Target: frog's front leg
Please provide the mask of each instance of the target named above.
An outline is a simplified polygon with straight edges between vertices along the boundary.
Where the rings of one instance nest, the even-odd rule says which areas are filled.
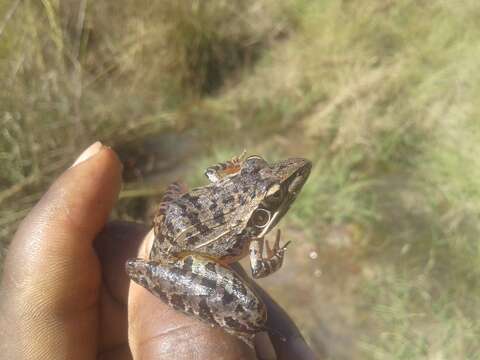
[[[282,266],[283,262],[284,254],[289,242],[280,248],[280,230],[277,230],[276,238],[273,249],[271,249],[266,239],[262,238],[253,240],[251,241],[249,250],[252,275],[255,278],[260,278],[265,277],[275,272]],[[268,255],[265,258],[263,249],[265,242]]]
[[[196,317],[212,325],[221,327],[228,332],[238,337],[252,347],[254,333],[265,330],[266,314],[266,309],[263,303],[245,281],[234,271],[212,260],[196,254],[192,254],[176,260],[168,261],[148,261],[141,259],[133,259],[127,262],[127,271],[131,279],[141,285],[175,309]]]
[[[227,175],[234,174],[240,171],[243,162],[247,151],[243,151],[241,155],[233,157],[232,159],[224,162],[213,165],[207,168],[205,172],[205,176],[213,183],[217,182],[221,179]]]

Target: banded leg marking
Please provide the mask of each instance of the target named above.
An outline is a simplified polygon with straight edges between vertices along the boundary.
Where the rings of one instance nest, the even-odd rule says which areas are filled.
[[[180,181],[175,181],[168,186],[158,206],[157,215],[153,222],[153,226],[157,234],[158,227],[162,225],[163,217],[167,208],[169,203],[182,195],[188,191],[186,184]]]
[[[274,245],[272,250],[267,240],[263,238],[254,240],[250,243],[250,261],[252,274],[253,278],[261,278],[269,275],[280,269],[283,264],[283,260],[286,248],[290,242],[287,242],[284,246],[280,247],[280,241],[281,233],[278,229]],[[264,255],[264,242],[266,249],[266,258]]]
[[[228,161],[216,164],[207,168],[205,172],[205,176],[213,183],[217,182],[227,175],[234,174],[240,171],[241,167],[246,155],[246,151],[243,151],[241,155],[235,157]]]
[[[197,318],[214,326],[218,326],[252,346],[254,333],[265,330],[266,314],[266,307],[246,282],[235,272],[229,268],[202,256],[195,254],[191,254],[181,259],[170,261],[161,261],[134,259],[128,261],[126,270],[130,278],[145,288],[175,309]]]

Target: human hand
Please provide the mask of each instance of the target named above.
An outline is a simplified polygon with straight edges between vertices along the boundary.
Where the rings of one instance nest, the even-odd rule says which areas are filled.
[[[7,359],[102,359],[218,358],[231,359],[275,358],[275,351],[279,359],[296,358],[306,359],[314,358],[292,321],[262,290],[258,289],[268,308],[270,325],[286,337],[286,342],[272,335],[273,349],[267,336],[257,338],[255,353],[239,340],[219,329],[211,327],[172,309],[141,287],[130,282],[124,270],[126,259],[136,256],[148,230],[141,225],[116,222],[107,224],[108,217],[117,198],[121,184],[121,164],[113,151],[97,143],[86,150],[73,165],[61,175],[23,221],[13,239],[5,262],[3,278],[0,288],[0,353]]]

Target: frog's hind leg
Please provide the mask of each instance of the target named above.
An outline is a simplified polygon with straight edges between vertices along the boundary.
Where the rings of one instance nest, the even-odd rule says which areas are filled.
[[[176,199],[188,191],[187,185],[183,182],[179,181],[175,181],[168,186],[164,193],[157,210],[157,215],[155,218],[153,223],[156,234],[163,221],[163,217],[167,208],[169,203]]]
[[[168,186],[165,191],[159,206],[160,211],[164,210],[167,204],[176,199],[188,191],[187,185],[183,182],[179,181],[175,181]]]
[[[224,177],[228,175],[237,173],[241,168],[242,164],[245,159],[246,151],[244,150],[241,155],[233,157],[231,160],[213,165],[207,168],[205,172],[205,176],[213,183],[217,182]]]
[[[131,279],[140,284],[175,309],[191,315],[208,323],[213,326],[218,326],[241,339],[251,347],[254,334],[265,329],[266,315],[266,309],[264,304],[245,281],[233,270],[214,261],[196,254],[192,254],[180,259],[169,262],[165,261],[148,261],[140,259],[130,260],[127,264],[127,271]]]
[[[267,240],[263,238],[251,241],[249,250],[252,275],[255,278],[260,278],[268,276],[278,270],[283,264],[284,253],[289,243],[288,241],[284,246],[280,247],[280,230],[277,230],[277,233],[273,249],[271,249]],[[266,244],[267,256],[264,256],[264,243]]]

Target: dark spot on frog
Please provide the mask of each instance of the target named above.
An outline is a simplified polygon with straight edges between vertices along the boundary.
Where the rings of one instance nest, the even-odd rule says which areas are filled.
[[[211,312],[210,308],[206,302],[205,298],[204,300],[203,298],[199,303],[199,313],[200,317],[209,321],[213,323],[218,325],[217,321],[216,321]]]
[[[217,202],[212,202],[210,206],[209,205],[209,209],[210,211],[214,211],[216,210],[218,206]]]
[[[198,208],[199,204],[198,199],[199,201],[199,197],[194,195],[189,194],[191,193],[188,193],[184,194],[183,198],[186,202],[191,204],[194,208]]]
[[[249,329],[243,324],[239,322],[231,317],[225,317],[224,322],[225,320],[226,325],[231,328],[234,329],[244,332],[250,333],[254,332],[256,332]]]
[[[236,314],[237,313],[241,313],[245,312],[245,309],[241,306],[243,305],[238,304],[235,309]]]
[[[205,277],[204,277],[200,280],[200,284],[210,289],[215,289],[217,285],[217,284],[216,280]]]
[[[174,308],[183,310],[185,309],[185,305],[183,301],[183,297],[180,295],[176,294],[172,294],[170,298],[170,303]]]
[[[231,293],[225,292],[222,298],[222,301],[223,305],[226,305],[231,303],[235,298]]]
[[[168,232],[168,234],[173,234],[174,232],[174,222],[172,222],[166,221],[168,222],[164,222],[164,226],[165,226]],[[168,238],[169,238],[169,236],[165,237]]]
[[[199,216],[197,212],[191,212],[186,215],[186,216],[192,225],[195,225],[199,223],[200,221]]]
[[[199,234],[203,235],[208,233],[211,232],[212,229],[208,226],[205,224],[201,222],[196,222],[195,225],[196,233]]]
[[[235,198],[231,195],[224,197],[222,200],[223,205],[227,205],[233,203],[235,200]]]
[[[205,265],[205,269],[214,273],[217,273],[216,268],[216,267],[215,263],[210,262]]]
[[[172,202],[168,208],[168,210],[167,214],[174,218],[178,216],[179,213],[185,213],[188,207],[185,203],[182,198],[177,201]]]
[[[223,212],[220,208],[220,210],[217,210],[214,214],[214,219],[216,223],[220,225],[225,223],[225,217]]]
[[[245,205],[246,204],[248,199],[250,199],[246,196],[242,196],[239,198],[239,202],[241,206]]]

